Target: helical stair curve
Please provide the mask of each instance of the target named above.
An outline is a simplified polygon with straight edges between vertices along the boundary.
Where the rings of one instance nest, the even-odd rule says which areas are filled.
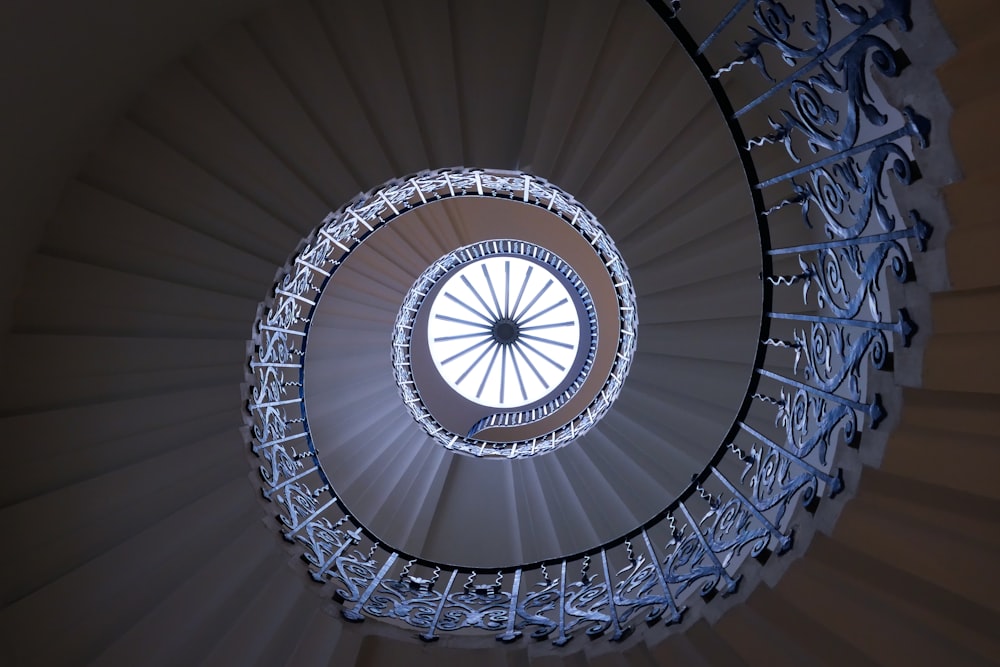
[[[635,378],[620,368],[594,405],[608,416],[570,447],[499,465],[434,448],[401,404],[385,365],[384,347],[406,289],[435,258],[474,239],[519,238],[530,232],[499,216],[476,238],[434,247],[446,223],[411,219],[426,206],[462,195],[542,206],[571,224],[590,215],[564,193],[540,189],[531,176],[470,169],[423,172],[370,191],[329,215],[280,272],[272,300],[261,306],[248,367],[247,444],[260,459],[264,498],[276,505],[283,538],[297,546],[313,579],[331,588],[346,620],[389,619],[415,627],[427,642],[445,632],[485,631],[508,643],[528,634],[564,647],[578,632],[622,642],[637,623],[681,623],[694,590],[703,597],[737,591],[745,558],[784,554],[793,544],[795,510],[843,491],[843,471],[832,463],[839,441],[854,445],[863,427],[876,428],[886,415],[881,396],[866,389],[868,373],[885,368],[894,345],[908,346],[916,327],[903,308],[892,312],[881,288],[889,273],[900,282],[911,280],[910,253],[924,249],[931,227],[913,210],[904,222],[888,189],[888,179],[911,183],[909,139],[927,144],[928,122],[911,109],[877,108],[868,70],[894,77],[906,61],[876,31],[887,24],[910,25],[905,5],[889,5],[874,13],[842,7],[795,34],[796,22],[780,5],[757,5],[753,14],[761,28],[732,61],[710,68],[708,51],[733,20],[728,15],[696,46],[671,5],[658,8],[697,62],[727,119],[696,135],[702,148],[716,136],[737,140],[756,216],[736,210],[723,216],[739,225],[732,261],[720,266],[700,254],[701,269],[670,277],[669,211],[659,224],[642,224],[636,210],[646,198],[662,203],[662,189],[649,187],[631,201],[638,173],[615,205],[601,211],[610,237],[621,239],[627,264],[639,254],[633,243],[660,250],[654,261],[636,265],[639,326],[630,300],[597,315],[621,320],[618,356],[628,360],[638,338]],[[663,321],[689,321],[706,310],[726,323],[726,333],[713,343],[736,358],[753,359],[752,369],[730,360],[735,381],[708,374],[705,361],[685,367],[670,361],[706,335],[694,327],[665,352],[649,353],[673,338]],[[715,432],[669,413],[700,393],[693,379],[709,377],[700,400],[719,406]],[[718,81],[745,65],[758,69],[767,86],[727,93]],[[696,312],[669,297],[691,283],[712,283],[713,297],[702,297]],[[797,209],[823,240],[793,233],[785,208]],[[463,237],[483,212],[451,213],[451,229]],[[586,409],[567,413],[568,434],[596,422]],[[767,129],[751,135],[741,118],[767,109]],[[684,436],[703,446],[702,463],[684,461]],[[749,217],[757,217],[763,260],[753,255]],[[758,164],[752,158],[772,145],[785,148],[787,166],[770,154]],[[709,192],[732,186],[710,176],[703,185]],[[411,271],[404,270],[409,247],[421,250]],[[579,230],[581,236],[600,248],[600,231]],[[602,264],[618,266],[616,253],[600,250]],[[774,49],[787,74],[772,63],[765,46]],[[710,239],[721,250],[726,232],[716,230]],[[347,305],[323,309],[330,294]],[[691,483],[663,484],[678,472]],[[544,482],[562,474],[564,488]],[[801,291],[803,306],[787,297]]]
[[[892,1],[864,13],[819,1],[784,14],[780,3],[638,3],[601,3],[585,13],[569,3],[520,2],[503,13],[480,3],[283,3],[217,36],[158,78],[71,184],[32,264],[17,314],[18,331],[32,342],[30,382],[7,394],[8,431],[24,442],[54,442],[66,422],[83,424],[70,443],[19,454],[3,511],[19,528],[47,516],[45,540],[8,557],[20,575],[7,590],[6,628],[27,630],[43,613],[69,625],[59,600],[83,596],[94,580],[106,582],[90,603],[108,610],[98,619],[80,618],[62,647],[14,648],[15,665],[91,659],[107,664],[208,661],[217,663],[390,662],[404,656],[523,664],[566,659],[652,661],[650,646],[674,632],[703,660],[716,661],[700,615],[716,618],[784,560],[804,549],[815,524],[830,525],[857,476],[858,453],[896,404],[884,376],[922,325],[901,309],[891,282],[912,280],[932,227],[892,194],[912,182],[929,127],[919,108],[893,107],[877,88],[907,66],[895,33],[909,28],[909,3]],[[545,176],[587,204],[619,245],[635,280],[641,324],[635,365],[616,405],[593,431],[594,446],[568,446],[517,473],[502,465],[484,506],[458,503],[476,460],[425,448],[409,416],[362,385],[329,407],[362,441],[340,483],[306,477],[318,459],[297,449],[265,481],[267,530],[245,482],[233,389],[260,358],[260,337],[244,348],[250,321],[281,300],[274,292],[260,311],[260,297],[286,277],[327,212],[367,200],[353,193],[446,165],[479,165]],[[368,263],[353,267],[356,288],[333,291],[345,312],[391,324],[407,280],[462,238],[434,239],[434,220],[413,225],[385,249],[370,243]],[[508,563],[463,563],[448,558],[455,531],[478,522],[512,548]],[[356,382],[387,349],[379,342],[333,365],[341,383]],[[264,393],[244,394],[256,485],[269,443],[252,437]],[[290,480],[303,486],[293,509],[274,501]],[[337,503],[334,491],[362,499],[363,519]],[[148,652],[149,638],[174,634],[186,640]],[[372,525],[399,527],[396,539],[382,543]],[[415,632],[442,645],[399,644]],[[287,550],[273,549],[275,526],[286,534]],[[285,377],[279,391],[298,393],[297,378]],[[115,490],[81,508],[97,487]],[[322,537],[306,523],[327,520]],[[624,646],[581,640],[602,635]]]

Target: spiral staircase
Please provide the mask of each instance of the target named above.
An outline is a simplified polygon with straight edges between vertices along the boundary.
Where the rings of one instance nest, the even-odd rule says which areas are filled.
[[[425,644],[401,618],[344,622],[353,601],[310,579],[299,552],[281,538],[248,438],[245,384],[252,326],[301,244],[328,215],[382,184],[443,167],[481,167],[544,176],[584,203],[614,239],[634,279],[640,326],[633,367],[616,403],[581,441],[528,460],[484,461],[433,444],[402,406],[389,367],[389,336],[405,292],[432,261],[497,229],[528,235],[531,224],[454,199],[409,213],[374,235],[334,274],[315,321],[310,421],[329,479],[376,553],[379,537],[429,580],[436,564],[518,577],[545,562],[584,570],[607,554],[625,564],[639,527],[664,543],[682,498],[712,506],[714,469],[740,477],[725,444],[735,422],[768,434],[781,398],[777,384],[755,380],[765,354],[791,377],[793,360],[761,342],[765,313],[818,314],[802,301],[803,268],[792,257],[760,251],[828,240],[802,223],[801,203],[748,187],[748,174],[770,177],[789,169],[780,135],[747,147],[735,144],[728,101],[752,99],[763,81],[755,62],[739,63],[732,41],[750,38],[744,20],[693,60],[691,53],[724,17],[730,3],[594,2],[339,2],[145,3],[142,9],[111,3],[87,10],[66,5],[63,24],[26,7],[6,21],[3,51],[15,95],[5,105],[5,242],[3,442],[8,468],[0,509],[8,527],[0,618],[0,663],[6,664],[487,665],[996,664],[1000,659],[996,576],[998,415],[996,222],[991,209],[995,140],[987,128],[1000,103],[987,55],[1000,44],[992,3],[913,3],[913,30],[882,29],[907,57],[899,77],[875,78],[878,104],[914,108],[930,121],[929,145],[905,144],[921,169],[894,212],[918,209],[935,231],[906,260],[918,280],[898,284],[886,275],[876,299],[889,318],[902,303],[918,328],[912,336],[891,335],[891,366],[861,372],[870,394],[881,395],[887,417],[876,429],[867,418],[838,450],[824,480],[842,471],[844,491],[820,484],[819,500],[771,530],[796,539],[788,553],[774,547],[740,565],[741,586],[686,598],[684,622],[644,624],[638,616],[630,636],[553,642],[548,634],[501,644],[491,633],[441,633]],[[764,138],[778,103],[748,112]],[[786,3],[808,16],[814,3]]]

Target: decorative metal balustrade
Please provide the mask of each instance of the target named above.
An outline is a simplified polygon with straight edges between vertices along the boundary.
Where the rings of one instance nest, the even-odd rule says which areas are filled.
[[[493,186],[489,172],[428,172],[351,202],[302,245],[280,274],[273,297],[261,306],[249,354],[246,394],[246,438],[259,461],[263,495],[272,505],[284,538],[298,549],[313,579],[328,587],[350,622],[376,618],[416,629],[429,642],[445,633],[489,633],[505,643],[526,635],[562,646],[579,634],[621,640],[638,624],[679,624],[693,600],[734,593],[747,569],[793,547],[793,517],[838,494],[845,485],[835,456],[838,446],[858,444],[861,430],[877,428],[886,414],[880,396],[869,389],[871,375],[890,370],[893,348],[909,345],[916,328],[904,308],[890,308],[887,281],[914,280],[911,253],[923,251],[932,227],[915,211],[898,212],[892,189],[908,187],[919,175],[912,153],[928,141],[929,123],[912,108],[895,109],[879,93],[879,80],[899,76],[908,60],[892,43],[892,31],[910,29],[909,2],[888,0],[872,9],[824,0],[795,4],[764,0],[742,0],[720,10],[717,25],[699,34],[685,25],[682,2],[649,2],[688,52],[712,89],[737,144],[753,197],[762,242],[764,307],[754,375],[742,407],[717,452],[678,498],[665,498],[661,514],[612,542],[554,561],[482,573],[421,560],[381,543],[345,510],[323,472],[304,419],[301,375],[309,318],[317,294],[346,255],[379,225],[413,207],[464,189],[485,196],[516,196],[550,209],[573,203],[548,201],[529,176],[520,190]],[[726,81],[741,76],[731,94]]]

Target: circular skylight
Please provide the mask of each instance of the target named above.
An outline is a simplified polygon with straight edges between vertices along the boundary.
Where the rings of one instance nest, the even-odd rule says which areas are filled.
[[[543,436],[548,449],[559,445],[562,429],[546,422],[573,400],[588,381],[598,347],[599,327],[593,299],[585,282],[565,260],[537,244],[511,239],[498,239],[472,243],[435,260],[411,288],[399,311],[393,345],[397,382],[405,404],[425,430],[448,447],[482,455],[486,446],[513,451],[526,446],[538,450]],[[535,426],[506,441],[506,429]],[[588,405],[579,404],[566,419],[570,420]],[[572,423],[568,440],[578,428]]]
[[[513,409],[539,401],[560,387],[573,368],[580,343],[581,330],[577,302],[580,296],[571,294],[563,278],[547,265],[519,256],[489,256],[463,266],[444,280],[432,303],[427,328],[428,344],[435,367],[453,389],[468,400],[490,407]]]

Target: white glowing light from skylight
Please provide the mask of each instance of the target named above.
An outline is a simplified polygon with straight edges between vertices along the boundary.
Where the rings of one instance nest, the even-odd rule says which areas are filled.
[[[580,342],[580,322],[576,302],[561,277],[546,265],[516,256],[490,256],[465,265],[446,278],[431,305],[427,330],[430,352],[438,373],[462,396],[479,404],[504,409],[514,409],[540,401],[561,386],[573,368]]]

